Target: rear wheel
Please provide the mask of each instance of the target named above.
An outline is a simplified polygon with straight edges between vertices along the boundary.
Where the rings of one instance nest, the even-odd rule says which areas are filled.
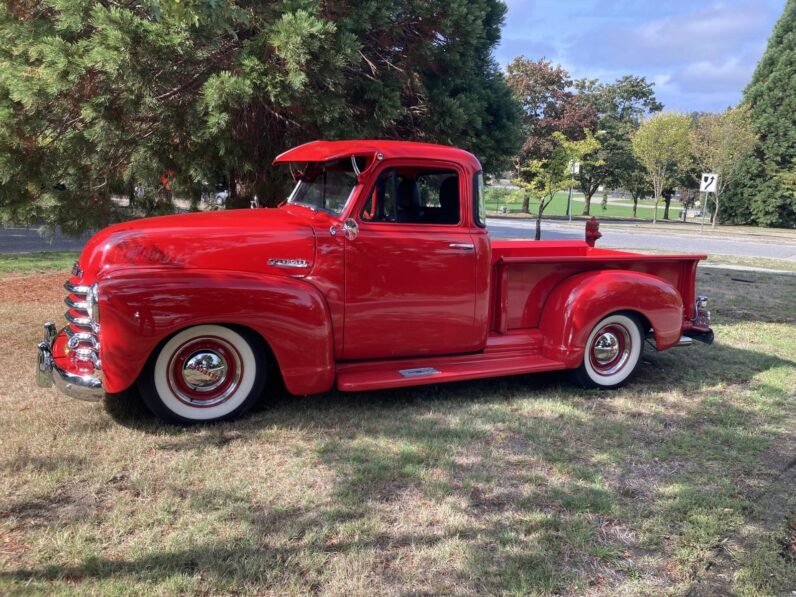
[[[147,365],[138,383],[145,403],[155,415],[170,423],[212,422],[233,419],[247,412],[262,394],[266,380],[266,355],[260,340],[249,333],[218,325],[201,325],[182,330],[165,342]]]
[[[631,377],[640,363],[643,346],[643,332],[641,322],[634,314],[616,313],[603,319],[593,328],[588,337],[585,348],[583,362],[573,373],[576,382],[585,387],[609,389],[619,387]]]

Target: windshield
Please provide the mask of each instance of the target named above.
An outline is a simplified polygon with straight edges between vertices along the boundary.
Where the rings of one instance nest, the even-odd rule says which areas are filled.
[[[340,160],[340,161],[322,164],[310,164],[301,176],[288,201],[291,204],[298,204],[322,210],[338,215],[342,212],[357,183],[357,177],[353,170],[351,160]]]

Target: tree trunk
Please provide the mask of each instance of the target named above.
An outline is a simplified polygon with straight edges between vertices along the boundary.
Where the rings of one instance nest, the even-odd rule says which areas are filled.
[[[716,227],[718,219],[719,207],[719,196],[717,193],[715,196],[715,209],[713,213],[712,218],[711,227],[714,228]]]
[[[664,198],[665,206],[663,219],[665,220],[669,220],[669,213],[672,196],[665,196]]]
[[[657,218],[658,208],[660,200],[660,196],[656,196],[653,217],[653,224],[657,224]]]
[[[229,185],[228,190],[228,197],[225,205],[225,209],[232,209],[249,207],[248,203],[244,197],[242,197],[239,191],[239,181],[236,169],[230,169],[228,180]]]
[[[530,213],[530,197],[527,193],[523,195],[523,200],[521,209],[523,213]]]
[[[535,234],[535,240],[541,240],[541,226],[542,212],[541,207],[537,216]]]
[[[136,196],[135,191],[135,184],[131,181],[128,185],[127,189],[128,203],[128,208],[133,208],[135,205]]]
[[[582,215],[590,215],[590,205],[592,197],[594,193],[593,191],[584,191],[584,206],[583,210]]]
[[[633,218],[637,220],[637,215],[638,199],[640,199],[636,196],[633,196]]]

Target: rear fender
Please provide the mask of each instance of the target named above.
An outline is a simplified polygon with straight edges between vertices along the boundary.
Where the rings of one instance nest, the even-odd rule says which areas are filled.
[[[130,268],[106,273],[99,281],[101,355],[103,366],[103,383],[107,392],[116,393],[129,388],[139,376],[148,359],[160,342],[181,329],[200,324],[221,324],[245,326],[260,334],[272,350],[289,392],[300,395],[326,391],[332,387],[334,379],[333,336],[330,315],[322,294],[312,285],[294,278],[214,270],[183,270],[165,268]]]
[[[543,308],[540,326],[544,338],[543,353],[545,357],[561,361],[571,368],[579,366],[589,333],[600,320],[609,314],[621,311],[628,311],[640,314],[649,322],[654,332],[656,348],[662,350],[676,345],[680,338],[683,322],[683,305],[679,293],[671,284],[660,278],[649,274],[624,270],[601,270],[574,275],[560,282],[550,294]]]

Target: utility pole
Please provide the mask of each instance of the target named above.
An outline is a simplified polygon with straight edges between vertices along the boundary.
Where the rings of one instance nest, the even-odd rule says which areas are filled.
[[[571,176],[569,190],[567,206],[567,214],[569,222],[572,222],[572,199],[574,176],[578,175],[580,170],[580,166],[579,162],[575,161],[570,161],[569,166]]]
[[[569,187],[568,201],[567,204],[567,210],[566,210],[569,221],[570,223],[572,220],[571,206],[572,200],[572,194],[573,188],[571,184]]]

